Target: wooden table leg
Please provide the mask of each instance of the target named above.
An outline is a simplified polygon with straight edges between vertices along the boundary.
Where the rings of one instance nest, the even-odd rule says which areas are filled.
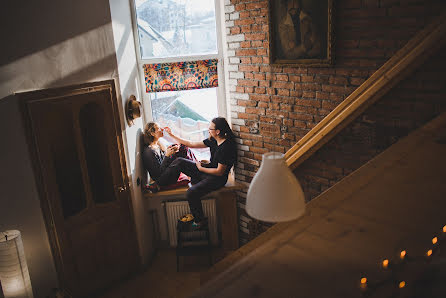
[[[230,250],[234,250],[239,247],[238,226],[238,221],[236,199],[236,195],[234,191],[227,191],[219,193],[217,200],[218,216],[221,229],[222,239],[222,248]]]

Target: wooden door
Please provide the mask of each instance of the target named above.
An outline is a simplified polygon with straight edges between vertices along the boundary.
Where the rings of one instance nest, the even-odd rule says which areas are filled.
[[[33,151],[41,199],[60,278],[65,290],[75,297],[84,297],[92,294],[136,270],[139,258],[124,156],[113,80],[105,83],[93,84],[82,87],[68,88],[23,94],[31,147]]]

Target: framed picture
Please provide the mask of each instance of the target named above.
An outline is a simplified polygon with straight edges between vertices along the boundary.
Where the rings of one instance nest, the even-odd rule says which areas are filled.
[[[333,49],[334,45],[333,22],[333,0],[269,0],[269,51],[271,64],[288,64],[296,66],[327,66],[333,64]]]

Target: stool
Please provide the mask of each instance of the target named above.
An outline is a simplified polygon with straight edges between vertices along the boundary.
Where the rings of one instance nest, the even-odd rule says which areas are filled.
[[[208,225],[199,230],[195,231],[190,231],[191,223],[184,223],[178,220],[177,227],[177,245],[176,249],[177,265],[177,273],[179,270],[179,264],[180,256],[187,256],[208,254],[209,262],[209,266],[213,265],[212,264],[212,248],[210,239],[210,235]]]

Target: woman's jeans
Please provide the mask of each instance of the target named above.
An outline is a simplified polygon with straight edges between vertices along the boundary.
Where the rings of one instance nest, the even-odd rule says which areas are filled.
[[[226,184],[228,177],[227,175],[219,176],[212,175],[200,172],[196,166],[195,162],[184,158],[178,157],[168,167],[158,181],[159,185],[168,185],[176,182],[181,172],[190,177],[192,186],[188,190],[186,195],[191,212],[195,219],[195,222],[199,222],[203,219],[204,215],[201,202],[201,198],[207,194],[220,188]]]

